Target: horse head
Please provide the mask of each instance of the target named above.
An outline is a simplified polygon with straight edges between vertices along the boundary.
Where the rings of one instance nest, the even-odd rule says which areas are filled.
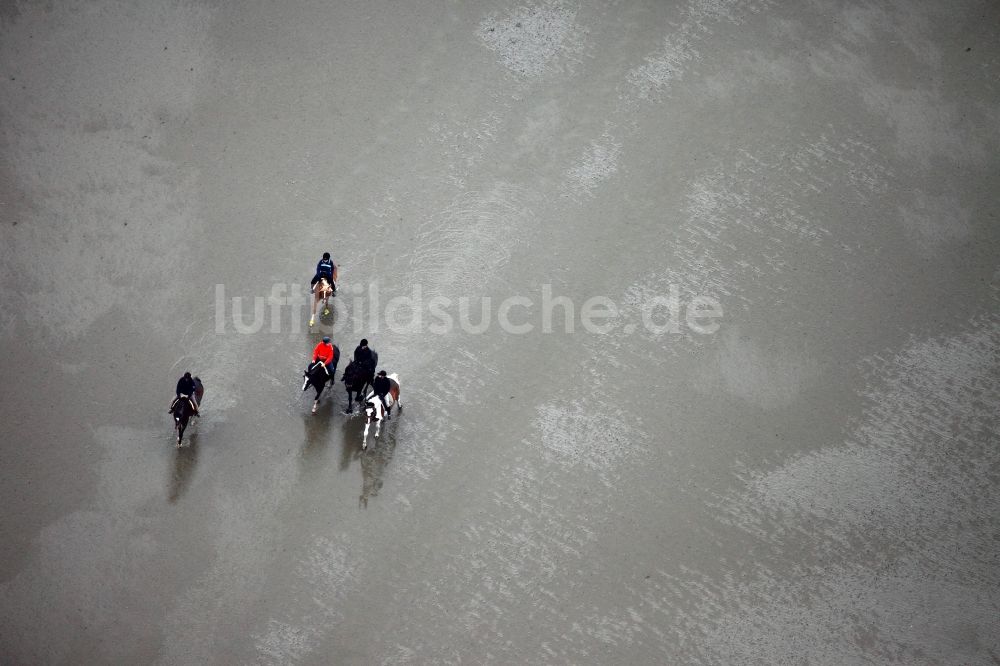
[[[366,400],[365,409],[366,416],[369,423],[382,420],[384,416],[382,403],[373,393]]]

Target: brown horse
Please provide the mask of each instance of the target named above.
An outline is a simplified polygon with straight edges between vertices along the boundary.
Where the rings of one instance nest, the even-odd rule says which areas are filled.
[[[335,290],[334,286],[323,277],[317,283],[313,289],[314,299],[311,316],[309,323],[310,328],[315,324],[316,312],[320,301],[323,301],[324,307],[322,315],[326,316],[330,313],[329,306],[329,300]]]

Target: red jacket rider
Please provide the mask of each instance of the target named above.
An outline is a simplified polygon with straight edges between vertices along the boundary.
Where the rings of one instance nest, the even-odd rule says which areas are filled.
[[[320,343],[318,343],[314,349],[312,357],[313,364],[318,360],[322,360],[325,366],[329,369],[335,368],[336,354],[335,348],[332,344],[329,337],[325,336]]]

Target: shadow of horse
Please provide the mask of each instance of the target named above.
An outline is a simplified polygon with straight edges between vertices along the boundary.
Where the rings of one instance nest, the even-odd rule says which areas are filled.
[[[344,423],[340,467],[342,471],[347,470],[352,460],[359,460],[362,474],[362,485],[359,497],[359,508],[367,508],[370,499],[377,496],[383,486],[386,470],[394,455],[396,444],[395,436],[382,439],[378,445],[370,447],[366,450],[361,450],[361,435],[364,424],[364,418],[348,418]]]
[[[359,508],[367,508],[369,499],[378,495],[383,486],[385,471],[394,454],[396,444],[394,437],[391,440],[366,452],[360,454],[362,473],[362,489],[359,498]]]
[[[329,438],[329,433],[332,422],[333,413],[335,409],[332,401],[327,401],[320,405],[316,412],[304,415],[304,430],[305,438],[301,452],[303,462],[315,463],[326,449]]]
[[[194,433],[190,435],[186,446],[174,449],[174,463],[168,484],[168,502],[172,504],[177,502],[187,490],[193,477],[193,473],[197,464],[198,452],[199,447],[197,446],[198,434]]]

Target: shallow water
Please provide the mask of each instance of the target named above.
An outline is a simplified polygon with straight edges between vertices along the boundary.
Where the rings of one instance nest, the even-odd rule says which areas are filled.
[[[242,3],[239,9],[198,5],[127,8],[105,1],[44,8],[17,3],[2,14],[2,311],[3,523],[0,648],[11,662],[316,663],[990,663],[1000,658],[995,622],[1000,586],[994,551],[999,510],[1000,234],[992,209],[1000,148],[997,9],[974,3],[888,7],[695,0],[685,3]],[[330,327],[345,358],[365,336],[400,380],[404,407],[369,451],[361,453],[362,416],[346,416],[340,382],[313,416],[299,376],[313,345]],[[166,410],[175,379],[187,369],[204,379],[207,397],[185,447],[175,449]],[[335,313],[310,331],[305,299],[310,269],[327,249],[341,267]],[[580,314],[591,297],[605,297],[618,309],[601,334],[585,327]],[[418,326],[401,297],[419,297],[428,309],[434,298],[453,320],[450,328],[425,308]],[[722,317],[686,319],[697,296],[718,302]],[[679,329],[653,331],[676,301]],[[475,333],[485,297],[491,319]]]

